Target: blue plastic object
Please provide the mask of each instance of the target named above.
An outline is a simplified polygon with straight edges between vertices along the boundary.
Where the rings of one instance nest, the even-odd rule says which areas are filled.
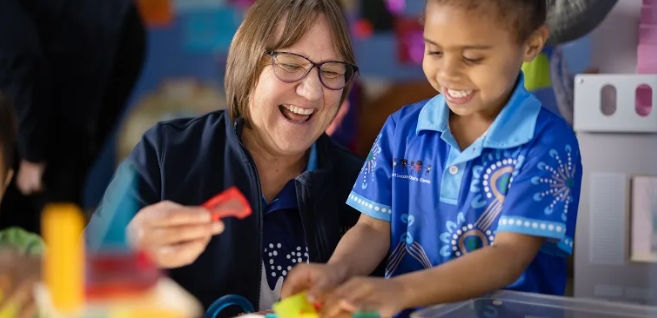
[[[232,294],[231,295],[227,295],[215,300],[205,313],[204,318],[216,318],[222,311],[228,307],[233,306],[237,306],[241,308],[244,313],[250,313],[255,312],[253,305],[245,298],[241,296]]]

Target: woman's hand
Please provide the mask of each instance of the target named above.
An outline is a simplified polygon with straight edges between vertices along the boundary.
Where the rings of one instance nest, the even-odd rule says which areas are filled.
[[[174,268],[188,265],[194,262],[205,249],[212,236],[219,234],[224,231],[224,224],[220,221],[211,221],[211,214],[208,210],[198,207],[187,207],[168,201],[164,201],[146,207],[139,211],[128,226],[128,238],[133,247],[146,251],[161,268]]]
[[[0,251],[0,318],[30,318],[36,316],[37,310],[34,298],[34,288],[36,284],[40,279],[41,269],[41,260],[39,257],[23,255],[16,250],[11,248],[2,248]]]
[[[34,163],[24,160],[22,160],[19,167],[18,172],[16,179],[16,184],[18,188],[23,195],[29,195],[43,191],[43,183],[42,179],[45,168],[45,163]]]

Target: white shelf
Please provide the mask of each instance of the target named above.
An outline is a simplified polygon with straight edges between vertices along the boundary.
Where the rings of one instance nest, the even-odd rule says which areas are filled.
[[[657,75],[629,74],[582,74],[575,77],[574,118],[574,129],[578,132],[600,132],[657,133],[657,95]],[[639,115],[636,111],[636,88],[642,85],[648,85],[652,90],[652,104],[653,110],[646,116]],[[603,98],[602,89],[608,85],[615,89],[616,102],[615,113],[608,115],[603,113],[602,108]]]

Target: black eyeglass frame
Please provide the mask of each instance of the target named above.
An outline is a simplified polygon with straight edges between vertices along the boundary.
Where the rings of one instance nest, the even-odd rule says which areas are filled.
[[[318,77],[323,86],[331,90],[339,90],[343,89],[349,85],[354,79],[359,72],[359,67],[356,65],[342,61],[338,61],[330,60],[317,63],[314,62],[302,55],[290,52],[266,50],[265,53],[271,56],[272,67],[276,68],[276,56],[279,54],[287,54],[292,55],[303,58],[310,63],[311,67],[307,69],[303,75],[298,79],[291,81],[281,79],[276,73],[274,69],[274,73],[279,80],[286,83],[292,83],[300,81],[307,77],[310,72],[313,68],[317,68],[318,72]],[[333,88],[328,86],[324,81],[320,73],[321,67],[322,66],[329,63],[340,63],[352,68],[353,73],[349,79],[345,81],[344,87],[337,88]]]

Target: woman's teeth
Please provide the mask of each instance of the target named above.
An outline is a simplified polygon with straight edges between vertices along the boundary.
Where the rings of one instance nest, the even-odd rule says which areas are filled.
[[[314,111],[314,109],[310,109],[302,108],[294,106],[287,105],[283,105],[286,109],[295,114],[301,115],[305,115],[307,116],[311,115]]]
[[[287,105],[280,105],[280,109],[283,115],[289,120],[294,122],[301,123],[308,121],[314,113],[316,109],[310,109],[293,106]]]
[[[448,89],[447,92],[451,97],[458,98],[462,98],[466,97],[472,93],[472,90],[456,90]]]

